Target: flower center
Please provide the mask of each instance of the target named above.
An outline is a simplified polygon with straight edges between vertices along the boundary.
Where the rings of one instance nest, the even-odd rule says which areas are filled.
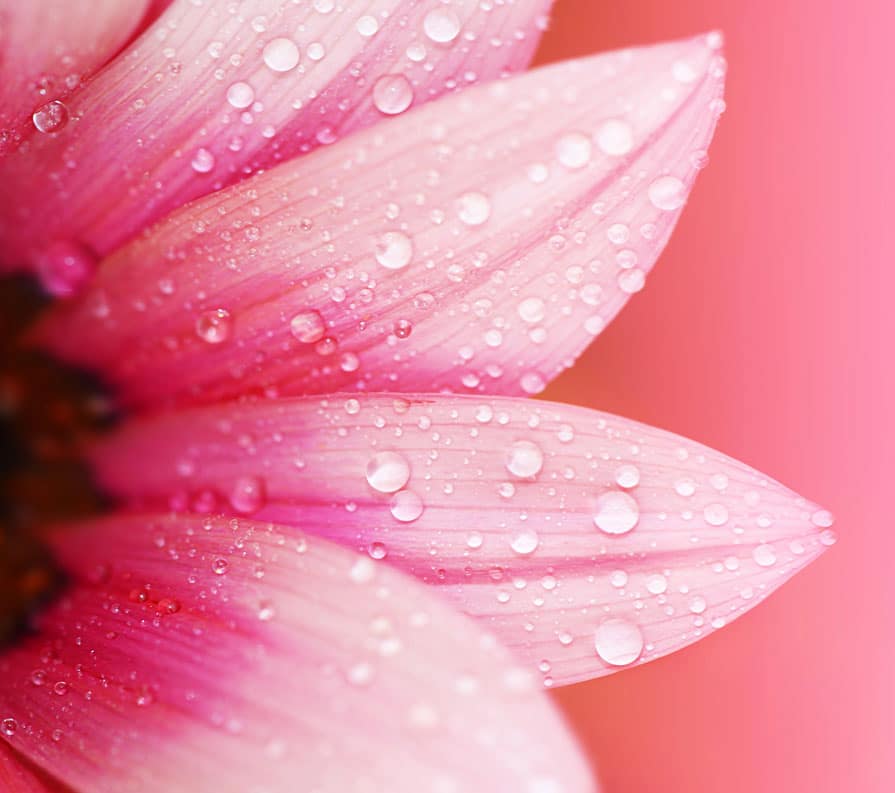
[[[23,278],[0,279],[0,398],[0,645],[9,641],[28,627],[31,616],[60,590],[63,579],[40,535],[49,525],[97,513],[103,504],[78,453],[86,436],[100,429],[112,419],[110,404],[93,380],[20,343],[22,335],[47,302],[36,286]]]

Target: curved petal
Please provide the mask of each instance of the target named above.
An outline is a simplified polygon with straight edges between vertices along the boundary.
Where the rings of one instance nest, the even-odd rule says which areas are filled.
[[[75,580],[66,598],[43,616],[36,635],[0,657],[0,712],[13,724],[0,736],[16,750],[83,793],[133,793],[140,791],[242,793],[290,793],[298,789],[323,793],[511,790],[587,793],[595,787],[560,718],[527,675],[515,668],[499,645],[408,578],[329,543],[268,524],[191,516],[134,515],[114,517],[59,534],[54,547]]]
[[[4,741],[0,739],[0,789],[8,793],[72,793],[71,789],[46,775],[17,753]],[[0,733],[5,733],[3,722],[0,720]],[[10,729],[7,723],[6,730]]]
[[[49,242],[66,242],[103,256],[163,214],[191,200],[415,104],[479,80],[492,78],[527,66],[544,27],[550,0],[521,0],[486,5],[477,0],[459,0],[448,7],[433,0],[373,0],[346,3],[269,0],[197,2],[176,0],[126,52],[66,104],[69,123],[53,135],[37,136],[0,170],[5,185],[0,240],[3,259],[40,263]]]
[[[621,667],[649,661],[691,643],[750,609],[833,542],[831,516],[753,469],[694,442],[625,419],[580,408],[521,399],[399,395],[334,396],[196,408],[130,424],[92,450],[100,484],[117,497],[177,509],[226,510],[297,526],[390,562],[440,588],[460,609],[483,620],[519,657],[540,668],[546,682],[560,684],[610,673]]]
[[[252,390],[285,395],[341,390],[444,390],[533,393],[571,362],[640,286],[671,232],[702,159],[716,121],[723,68],[711,36],[564,63],[450,97],[187,207],[105,262],[89,293],[73,305],[57,307],[41,338],[58,356],[101,372],[130,404],[216,399]]]
[[[37,1],[3,0],[0,4],[0,142],[0,158],[14,150],[34,129],[59,123],[64,111],[55,104],[66,97],[103,64],[122,46],[141,21],[149,0],[92,0],[88,14],[82,4],[68,0],[41,0]]]

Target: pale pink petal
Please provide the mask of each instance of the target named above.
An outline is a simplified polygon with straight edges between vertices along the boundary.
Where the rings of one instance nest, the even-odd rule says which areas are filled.
[[[0,140],[0,157],[6,155],[38,127],[58,124],[64,121],[64,109],[52,103],[64,99],[121,47],[140,22],[149,0],[92,0],[87,11],[84,4],[70,0],[0,0]],[[4,194],[12,187],[4,184]]]
[[[67,596],[41,618],[35,635],[0,656],[0,716],[11,720],[0,737],[29,760],[83,793],[266,793],[457,792],[588,793],[596,788],[563,723],[530,675],[514,666],[505,649],[409,578],[322,540],[269,524],[195,516],[119,515],[59,534],[54,548],[74,579]]]
[[[365,2],[297,2],[286,0],[242,2],[175,0],[145,33],[88,86],[67,101],[68,125],[53,135],[38,135],[0,170],[5,197],[0,205],[0,258],[39,263],[49,242],[62,241],[104,255],[169,210],[264,168],[440,94],[527,66],[544,27],[551,0],[522,0],[486,4],[476,0],[460,0],[447,6],[432,0],[369,0]]]
[[[548,682],[555,685],[602,675],[628,665],[649,661],[693,642],[750,609],[821,552],[833,539],[830,515],[751,468],[696,443],[632,421],[576,407],[512,398],[375,395],[338,395],[194,409],[130,424],[92,451],[100,483],[113,495],[162,507],[246,513],[321,534],[401,568],[438,587],[462,610],[479,618]],[[627,643],[617,641],[620,656],[594,642],[614,624],[627,633]]]
[[[106,261],[89,294],[71,306],[61,306],[44,329],[43,339],[58,356],[100,371],[129,404],[215,399],[248,391],[297,395],[345,389],[534,393],[571,362],[639,287],[666,241],[701,165],[720,109],[723,63],[710,36],[555,65],[442,100],[187,207]]]

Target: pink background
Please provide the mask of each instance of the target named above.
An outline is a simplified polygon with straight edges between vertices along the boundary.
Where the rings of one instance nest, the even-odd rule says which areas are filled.
[[[617,3],[558,0],[553,25],[541,49],[541,62],[718,28],[725,32],[729,59],[728,108],[702,175],[678,230],[645,289],[574,367],[545,396],[607,409],[691,436],[752,464],[836,512],[840,543],[751,614],[691,648],[646,666],[556,693],[599,771],[608,793],[778,793],[891,793],[895,788],[895,664],[893,660],[895,527],[883,502],[895,489],[892,433],[894,308],[883,309],[895,286],[892,238],[895,44],[882,42],[895,14],[878,3],[820,0],[634,0]]]

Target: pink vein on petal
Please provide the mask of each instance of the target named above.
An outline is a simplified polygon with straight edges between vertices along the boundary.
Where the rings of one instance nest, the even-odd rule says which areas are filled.
[[[7,265],[39,262],[48,241],[76,244],[102,256],[155,219],[185,203],[403,109],[480,80],[494,78],[527,65],[544,28],[551,0],[521,0],[484,6],[479,0],[463,0],[444,8],[417,0],[372,0],[362,3],[296,3],[291,0],[260,0],[250,3],[198,3],[176,0],[121,56],[68,102],[69,124],[55,134],[34,136],[0,171],[5,186],[0,225],[0,248]]]
[[[425,779],[435,791],[505,790],[592,793],[596,788],[562,721],[529,674],[518,668],[499,644],[407,577],[323,540],[270,524],[202,516],[119,515],[59,532],[54,547],[74,581],[66,597],[42,616],[35,635],[0,656],[0,712],[16,726],[0,734],[0,759],[4,743],[78,790],[108,793],[215,791],[223,793],[314,791],[384,790],[416,793]]]
[[[514,398],[350,394],[202,407],[134,422],[93,448],[91,455],[101,486],[125,502],[160,508],[222,510],[300,527],[392,564],[439,588],[459,609],[477,617],[552,684],[570,683],[656,658],[694,642],[752,608],[834,541],[831,515],[753,469],[697,443],[633,421],[576,407]]]
[[[438,101],[186,207],[106,261],[91,290],[75,303],[58,309],[42,329],[41,338],[58,356],[99,371],[131,405],[213,400],[248,391],[278,395],[360,390],[534,393],[571,362],[640,287],[669,236],[703,161],[721,106],[723,64],[713,35],[652,47],[617,52],[551,66]]]
[[[36,2],[7,1],[0,6],[0,159],[12,151],[39,126],[51,129],[67,122],[67,108],[57,106],[121,47],[140,22],[149,0],[94,0],[86,14],[82,4],[65,0],[40,0]],[[4,184],[4,195],[12,188]]]

